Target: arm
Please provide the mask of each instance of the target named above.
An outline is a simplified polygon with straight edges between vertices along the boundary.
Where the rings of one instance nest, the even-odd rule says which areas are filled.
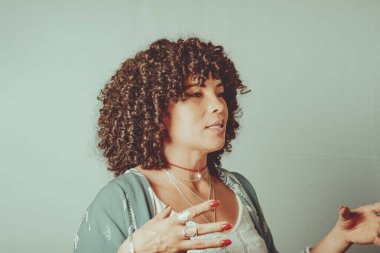
[[[131,223],[125,209],[126,198],[123,189],[116,184],[110,183],[101,189],[94,200],[84,213],[83,218],[78,230],[74,244],[74,253],[115,253],[120,245],[128,235],[128,228]]]
[[[310,250],[310,253],[317,253],[321,252],[326,253],[341,253],[346,252],[346,251],[352,244],[345,241],[337,230],[335,228],[329,232],[324,239],[321,240],[314,248]]]

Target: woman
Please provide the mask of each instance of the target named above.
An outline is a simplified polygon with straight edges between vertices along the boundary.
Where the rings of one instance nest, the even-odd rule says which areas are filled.
[[[134,58],[126,60],[106,85],[98,98],[103,104],[100,113],[98,134],[100,138],[99,147],[108,161],[109,169],[116,177],[100,191],[85,213],[74,243],[74,252],[125,253],[138,252],[277,252],[252,185],[240,174],[222,169],[220,160],[222,153],[231,151],[231,143],[239,126],[237,119],[240,110],[236,99],[238,90],[241,94],[248,92],[242,83],[233,64],[224,53],[222,47],[203,42],[195,38],[174,42],[164,39],[154,42],[147,50],[137,53]],[[380,202],[350,211],[346,206],[339,210],[339,219],[333,230],[315,247],[309,252],[344,252],[353,243],[373,243],[380,246],[379,230],[380,218],[376,215],[380,210]]]

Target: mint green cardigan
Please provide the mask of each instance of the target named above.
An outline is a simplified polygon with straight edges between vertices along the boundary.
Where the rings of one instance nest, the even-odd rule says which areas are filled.
[[[146,177],[135,169],[131,169],[126,171],[123,175],[117,177],[112,180],[101,189],[93,201],[84,213],[78,231],[75,236],[74,243],[74,253],[116,253],[120,246],[130,233],[139,228],[154,216],[154,208],[152,198],[152,190]],[[265,220],[254,189],[248,180],[240,174],[222,169],[220,179],[236,194],[241,197],[242,202],[248,209],[253,222],[258,233],[264,240],[269,253],[278,253],[274,245],[272,236]],[[305,253],[309,250],[305,249]]]

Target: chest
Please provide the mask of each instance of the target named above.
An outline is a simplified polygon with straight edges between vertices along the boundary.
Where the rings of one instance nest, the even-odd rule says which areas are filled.
[[[237,222],[239,214],[239,206],[237,197],[234,192],[219,180],[214,178],[212,185],[214,189],[211,192],[211,199],[216,199],[220,201],[220,205],[212,213],[211,211],[203,214],[195,218],[194,221],[198,223],[207,223],[217,221],[226,221],[234,227]],[[194,205],[200,204],[205,200],[207,200],[211,189],[208,187],[201,188],[198,192],[189,190],[178,185],[178,188],[167,184],[157,183],[152,182],[151,187],[155,194],[165,205],[169,204],[176,213],[180,212]]]
[[[237,197],[238,207],[238,217],[235,226],[228,231],[223,232],[225,233],[217,232],[209,233],[191,238],[191,240],[205,239],[220,238],[226,238],[230,239],[233,243],[226,248],[215,248],[203,250],[193,250],[187,251],[192,253],[211,252],[215,253],[220,252],[246,252],[267,253],[267,249],[264,241],[260,236],[256,230],[254,224],[251,219],[250,215],[247,209],[242,202],[239,197]],[[158,211],[161,211],[166,206],[153,192],[153,201]],[[192,226],[196,225],[197,221],[189,221],[187,225]],[[176,215],[178,214],[174,211],[170,215]]]

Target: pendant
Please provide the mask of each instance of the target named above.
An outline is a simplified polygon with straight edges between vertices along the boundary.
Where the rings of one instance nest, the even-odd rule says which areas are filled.
[[[196,179],[199,180],[203,177],[202,176],[200,172],[197,172],[195,176]]]

